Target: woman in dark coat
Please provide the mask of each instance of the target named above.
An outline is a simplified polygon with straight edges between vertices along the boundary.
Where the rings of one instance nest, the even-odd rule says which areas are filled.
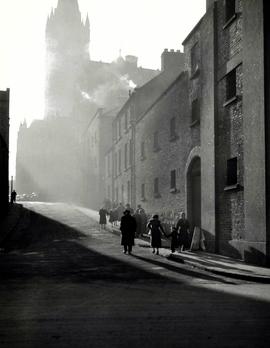
[[[108,215],[108,211],[104,208],[103,207],[99,210],[100,220],[99,218],[100,229],[105,229],[106,224],[107,222],[106,215]]]
[[[148,224],[147,227],[150,231],[151,238],[150,239],[151,246],[153,249],[153,253],[159,254],[159,249],[161,246],[161,233],[165,234],[164,230],[160,222],[158,215],[154,215],[153,217]]]
[[[176,226],[178,233],[178,243],[180,250],[180,251],[184,251],[184,250],[189,248],[189,223],[187,219],[185,217],[185,213],[181,213],[181,217],[178,221]]]
[[[171,250],[173,254],[178,246],[178,236],[177,229],[174,225],[172,228],[172,232],[167,236],[170,237],[171,237]]]
[[[134,241],[136,230],[136,221],[134,217],[130,215],[130,211],[125,209],[124,214],[124,215],[121,219],[120,229],[121,231],[121,244],[124,248],[123,253],[127,254],[127,251],[130,255],[132,251],[132,246],[134,245]]]

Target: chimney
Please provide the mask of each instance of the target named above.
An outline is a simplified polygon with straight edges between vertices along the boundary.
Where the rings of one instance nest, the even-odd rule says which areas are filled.
[[[164,71],[179,71],[179,72],[184,70],[185,58],[185,54],[183,53],[179,50],[175,50],[171,49],[169,51],[166,47],[163,52],[161,56],[161,70]]]

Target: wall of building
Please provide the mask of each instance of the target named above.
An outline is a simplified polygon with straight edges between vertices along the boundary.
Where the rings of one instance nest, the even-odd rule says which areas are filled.
[[[136,123],[135,134],[135,166],[136,188],[136,203],[142,205],[149,214],[156,213],[166,216],[174,216],[179,215],[179,211],[186,210],[185,193],[185,163],[192,145],[190,134],[190,111],[188,103],[187,76],[184,72],[169,89],[140,120]],[[172,170],[176,170],[176,190],[171,190],[170,183]],[[173,116],[175,119],[175,135],[173,136],[170,131],[170,123]],[[159,192],[155,196],[154,187],[154,179],[158,177],[159,185]],[[157,132],[158,142],[156,149],[154,145],[154,133]],[[145,197],[142,197],[141,186],[145,184]],[[141,147],[143,141],[145,156],[142,158]]]
[[[0,174],[0,207],[1,205],[0,214],[0,219],[7,214],[8,207],[9,191],[9,177],[8,173],[9,161],[9,88],[5,91],[0,91],[0,169],[1,167]]]

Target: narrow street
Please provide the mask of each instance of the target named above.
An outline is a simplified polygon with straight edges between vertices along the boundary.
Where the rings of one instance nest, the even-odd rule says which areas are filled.
[[[270,285],[247,282],[219,276],[152,254],[145,244],[137,240],[133,255],[124,255],[120,246],[119,237],[107,231],[100,231],[99,226],[80,210],[72,205],[33,202],[24,204],[24,218],[18,229],[5,240],[0,253],[0,347],[177,347],[270,347]]]

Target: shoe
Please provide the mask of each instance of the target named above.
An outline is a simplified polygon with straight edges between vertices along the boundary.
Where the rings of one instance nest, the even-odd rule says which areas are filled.
[[[156,255],[159,255],[159,251],[156,251]]]
[[[152,253],[155,253],[155,250],[153,250]]]
[[[123,252],[125,255],[127,251],[123,250]]]

